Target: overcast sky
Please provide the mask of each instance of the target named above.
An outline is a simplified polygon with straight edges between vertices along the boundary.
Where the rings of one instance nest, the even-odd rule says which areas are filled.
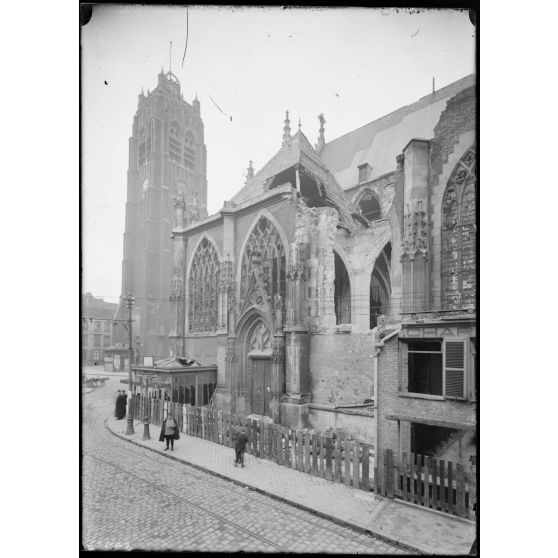
[[[187,27],[186,7],[96,6],[91,20],[82,30],[82,185],[83,289],[114,303],[120,294],[122,250],[125,215],[128,145],[139,92],[155,89],[160,68],[169,69],[169,44],[172,40],[172,70],[180,81],[185,101],[191,102],[197,92],[200,101],[208,155],[208,213],[214,213],[243,186],[248,161],[253,159],[256,172],[280,149],[285,109],[289,109],[293,133],[300,117],[303,131],[314,145],[319,127],[317,116],[322,111],[326,119],[326,142],[374,120],[431,92],[433,76],[437,89],[474,72],[474,30],[466,11],[444,10],[398,10],[361,9],[195,8],[188,9],[188,47],[182,67]],[[223,113],[209,98],[210,94]]]

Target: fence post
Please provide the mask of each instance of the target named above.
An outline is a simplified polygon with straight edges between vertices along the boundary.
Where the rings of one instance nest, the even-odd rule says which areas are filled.
[[[335,461],[334,482],[341,482],[341,450],[340,446],[341,442],[340,440],[334,440],[334,457]]]
[[[456,512],[459,517],[465,517],[465,501],[464,478],[464,474],[463,465],[457,462],[456,467]]]
[[[311,443],[312,453],[312,474],[316,476],[318,475],[318,438],[315,432],[312,435]]]
[[[430,457],[422,456],[424,463],[422,467],[423,479],[424,477],[423,484],[423,505],[428,508],[430,504],[429,487],[429,467]]]
[[[476,465],[475,461],[472,461],[470,466],[469,475],[469,517],[472,521],[476,519],[476,513],[474,510],[475,505],[477,501],[476,486]]]
[[[415,481],[415,453],[410,453],[409,467],[410,477],[410,502],[414,503],[416,502]]]
[[[343,458],[345,468],[344,473],[344,482],[347,486],[351,486],[351,442],[348,440],[344,440],[342,443],[342,448],[344,455],[344,460]]]
[[[366,444],[362,444],[362,456],[361,461],[362,459],[361,476],[361,488],[365,491],[369,491],[369,456],[370,446]]]
[[[326,480],[332,480],[333,476],[332,471],[332,454],[333,450],[332,445],[332,438],[328,437],[325,437],[325,469],[325,476]]]
[[[454,508],[453,499],[453,463],[449,461],[447,463],[448,489],[448,513],[453,513]]]
[[[386,456],[385,465],[386,469],[387,481],[387,496],[390,498],[394,498],[394,486],[393,479],[394,475],[393,456],[393,452],[390,448],[385,450]]]
[[[402,456],[402,463],[401,467],[402,471],[402,498],[404,501],[408,501],[408,472],[407,453],[403,451]]]
[[[309,473],[311,468],[310,459],[310,433],[305,431],[304,436],[304,465],[303,470],[305,473]]]
[[[325,445],[324,436],[320,434],[318,437],[319,451],[319,476],[325,479]]]
[[[437,460],[433,457],[431,462],[432,468],[432,488],[431,505],[434,510],[438,510],[438,473]]]
[[[355,441],[352,444],[352,450],[353,448],[352,455],[353,455],[352,462],[353,473],[352,482],[353,488],[358,489],[359,487],[360,465],[360,444]]]

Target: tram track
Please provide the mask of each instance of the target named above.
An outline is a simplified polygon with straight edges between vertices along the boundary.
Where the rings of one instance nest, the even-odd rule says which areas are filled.
[[[208,478],[209,473],[205,473],[185,464],[181,466],[188,468],[188,477],[211,490],[215,490],[218,482],[218,490],[226,490],[232,497],[238,496],[241,489],[243,502],[253,505],[255,509],[261,510],[262,506],[269,510],[285,513],[285,506],[289,506],[289,515],[295,516],[297,521],[302,522],[312,528],[319,529],[352,543],[363,544],[362,536],[370,537],[370,542],[378,540],[373,535],[349,530],[350,527],[341,526],[334,523],[328,526],[329,520],[318,518],[316,522],[307,516],[311,513],[300,509],[287,502],[279,501],[270,497],[243,490],[231,481],[223,479]],[[83,414],[84,424],[89,424],[92,434],[103,441],[103,445],[124,448],[128,454],[132,454],[142,460],[148,459],[157,467],[173,468],[177,464],[174,460],[148,449],[136,446],[118,437],[108,429],[104,416],[111,410],[108,403],[106,410],[92,401],[87,406],[87,412]],[[109,466],[142,482],[161,493],[177,500],[228,525],[254,539],[271,546],[278,552],[291,552],[291,550],[238,524],[234,521],[212,510],[166,488],[147,478],[141,476],[118,463],[105,459],[88,451],[86,446],[92,444],[90,439],[89,444],[83,443],[83,455]],[[399,553],[406,554],[405,549],[390,544]]]
[[[217,514],[206,508],[168,490],[151,481],[131,472],[116,464],[93,455],[89,454],[88,457],[92,458],[116,469],[148,485],[161,493],[185,503],[185,504],[205,513],[220,521],[229,525],[238,531],[241,531],[251,537],[272,546],[282,552],[289,552],[289,550],[274,542],[243,527],[221,515]]]

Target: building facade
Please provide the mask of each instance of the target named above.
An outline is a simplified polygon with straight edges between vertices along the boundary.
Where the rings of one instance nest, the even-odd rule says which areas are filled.
[[[129,140],[129,165],[127,177],[127,194],[122,271],[122,296],[133,295],[135,299],[133,313],[136,357],[140,358],[145,355],[160,358],[168,356],[168,337],[170,330],[169,297],[173,266],[172,243],[170,236],[174,223],[173,197],[180,196],[184,202],[189,221],[194,222],[207,216],[206,148],[204,142],[204,127],[197,98],[190,104],[184,101],[179,82],[173,73],[160,71],[156,89],[138,95],[138,108],[133,120],[132,135]],[[118,319],[128,319],[124,300],[118,314]],[[121,331],[115,341],[127,344],[126,332]]]
[[[398,450],[419,446],[424,426],[475,428],[475,405],[466,398],[475,388],[465,377],[464,353],[469,367],[474,349],[475,299],[475,107],[474,76],[467,77],[328,143],[325,139],[325,117],[319,116],[318,142],[313,147],[300,128],[293,135],[287,112],[279,150],[256,174],[250,163],[245,184],[218,213],[196,222],[189,217],[188,200],[179,195],[175,197],[175,227],[173,231],[173,277],[170,284],[171,347],[176,353],[217,365],[217,385],[213,398],[215,406],[234,413],[264,415],[287,426],[343,429],[360,441]],[[432,369],[443,359],[442,394],[426,392],[440,389]],[[410,339],[419,329],[427,344],[421,352]],[[458,347],[448,332],[450,322],[464,342]],[[433,413],[427,406],[438,404],[439,423],[431,424]],[[439,332],[423,327],[431,321],[443,327]],[[437,354],[431,362],[414,353]]]
[[[89,365],[104,365],[105,350],[112,345],[113,329],[113,319],[118,306],[117,304],[105,302],[103,299],[94,297],[89,292],[82,296],[82,305],[81,320],[82,324],[81,333],[82,363]]]

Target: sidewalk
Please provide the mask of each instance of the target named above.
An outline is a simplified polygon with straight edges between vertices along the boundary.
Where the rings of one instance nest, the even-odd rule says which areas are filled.
[[[142,441],[143,424],[134,420],[135,435],[125,436],[126,421],[111,417],[105,422],[112,433],[131,442],[158,452],[168,457],[230,480],[352,528],[369,533],[389,542],[401,545],[404,549],[427,554],[468,554],[475,537],[475,523],[406,503],[381,497],[291,469],[245,453],[245,468],[233,467],[234,449],[181,433],[173,453],[163,451],[164,444],[158,441],[160,427],[150,425],[151,440]]]

